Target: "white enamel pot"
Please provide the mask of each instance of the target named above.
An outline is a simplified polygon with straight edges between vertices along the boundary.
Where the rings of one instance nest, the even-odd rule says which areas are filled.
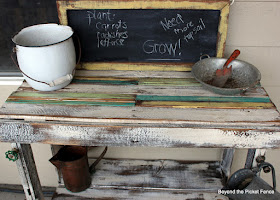
[[[23,75],[30,86],[37,90],[46,91],[51,91],[60,89],[68,85],[73,78],[76,64],[76,57],[74,44],[72,38],[73,32],[72,27],[55,24],[41,24],[24,28],[16,35],[11,40],[17,45],[14,49],[16,53],[19,67]]]

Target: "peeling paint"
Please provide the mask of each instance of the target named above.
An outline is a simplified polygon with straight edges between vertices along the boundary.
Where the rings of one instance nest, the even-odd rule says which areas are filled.
[[[258,148],[263,147],[272,148],[279,145],[280,132],[278,129],[271,132],[251,130],[245,131],[231,130],[209,129],[181,128],[165,128],[143,127],[107,127],[75,126],[53,125],[49,128],[44,128],[40,129],[41,134],[47,134],[50,139],[58,141],[63,141],[63,143],[69,143],[74,142],[86,145],[96,145],[103,146],[107,145],[118,146],[152,146],[175,147],[225,147],[248,148]]]
[[[43,135],[33,133],[35,132],[32,126],[28,124],[12,123],[3,123],[5,124],[0,124],[0,130],[1,136],[0,134],[1,140],[2,141],[14,142],[23,143],[32,143],[35,141],[40,141],[44,139]]]

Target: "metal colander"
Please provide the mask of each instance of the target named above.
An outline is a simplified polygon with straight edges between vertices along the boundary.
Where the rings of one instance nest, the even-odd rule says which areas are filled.
[[[224,86],[225,87],[218,87],[211,85],[216,75],[216,70],[221,69],[227,60],[223,58],[207,57],[209,58],[202,59],[193,65],[192,69],[192,73],[196,80],[200,82],[204,87],[216,93],[226,95],[230,95],[239,94],[244,92],[248,89],[254,87],[259,84],[261,79],[261,75],[258,69],[253,65],[243,61],[239,60],[235,60],[230,63],[229,66],[232,65],[232,76],[228,80]]]

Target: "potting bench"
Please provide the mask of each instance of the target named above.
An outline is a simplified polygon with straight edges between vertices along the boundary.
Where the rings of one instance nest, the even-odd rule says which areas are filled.
[[[217,190],[222,188],[223,178],[229,175],[230,167],[234,148],[279,148],[280,138],[280,127],[279,114],[263,87],[259,85],[243,94],[234,96],[222,96],[206,90],[194,79],[186,67],[186,72],[144,71],[93,71],[79,70],[71,84],[63,89],[51,92],[39,92],[32,89],[25,81],[21,87],[10,96],[0,110],[0,141],[15,143],[14,147],[19,150],[18,166],[22,172],[23,182],[27,197],[31,199],[42,198],[35,165],[33,159],[30,143],[39,143],[65,145],[108,146],[168,147],[181,148],[190,147],[197,148],[201,147],[226,148],[221,162],[193,162],[169,160],[112,160],[104,159],[99,166],[93,177],[92,188],[83,193],[71,194],[61,187],[57,192],[65,198],[69,195],[80,195],[85,197],[106,198],[113,197],[121,199],[128,195],[133,199],[160,197],[179,199],[183,196],[187,198],[215,199],[226,198],[217,196]]]
[[[196,199],[228,199],[216,192],[223,187],[223,183],[229,175],[235,147],[248,149],[248,156],[245,164],[248,168],[252,166],[256,156],[255,149],[280,148],[280,115],[263,87],[258,85],[239,95],[224,96],[210,92],[194,79],[191,73],[191,67],[204,50],[199,49],[205,42],[210,33],[215,35],[214,47],[205,48],[215,56],[222,58],[225,46],[229,8],[229,0],[201,1],[163,1],[155,0],[149,1],[137,0],[129,2],[125,0],[120,1],[112,0],[108,1],[86,0],[77,1],[59,0],[58,11],[61,24],[67,25],[69,18],[75,29],[79,30],[79,25],[83,24],[80,34],[82,46],[82,52],[86,45],[92,45],[84,55],[84,60],[91,59],[96,55],[101,56],[91,62],[82,62],[71,84],[57,91],[47,92],[34,91],[25,81],[7,100],[0,110],[0,141],[13,143],[14,151],[10,158],[20,157],[17,161],[27,199],[43,199],[42,192],[30,146],[32,142],[59,145],[108,146],[131,147],[202,148],[224,148],[221,161],[201,161],[193,162],[181,160],[124,160],[102,159],[92,179],[92,186],[83,193],[70,193],[62,185],[58,188],[54,199]],[[105,30],[83,37],[83,33],[88,33],[93,30],[88,28],[94,18],[101,21],[96,23],[95,27],[102,29],[99,25],[105,24],[105,28],[113,28],[111,16],[115,16],[116,24],[119,24],[118,37],[129,43],[127,35],[131,34],[129,38],[145,37],[143,41],[135,40],[124,48],[116,49],[107,47],[114,44],[105,39],[108,35]],[[175,30],[176,23],[187,22],[188,16],[194,21],[188,21],[189,27],[196,23],[198,29],[194,30],[182,38],[177,39],[171,44],[165,32],[173,27],[172,40],[181,30]],[[181,45],[184,40],[186,46],[193,34],[199,31],[200,35],[192,49]],[[149,30],[155,30],[152,35],[145,35],[144,26],[138,32],[135,24],[149,25]],[[148,9],[162,9],[157,16],[162,23],[150,23],[156,18]],[[166,59],[160,53],[167,53],[168,59],[175,57],[178,62],[160,62]],[[167,44],[149,44],[164,37]],[[137,62],[119,62],[113,55],[122,55],[121,59]],[[123,9],[135,9],[139,14],[127,14]],[[153,17],[143,21],[144,11]],[[212,26],[206,33],[203,38],[203,30]],[[176,9],[191,11],[177,13]],[[102,45],[108,49],[98,52]],[[214,19],[218,20],[206,23],[206,19]],[[104,9],[99,14],[93,9]],[[97,34],[97,47],[93,42]],[[99,58],[106,60],[111,62],[100,62]],[[187,51],[194,57],[188,58]],[[153,61],[149,55],[155,56]],[[160,47],[169,49],[155,49]],[[121,46],[122,43],[113,43]],[[173,9],[170,13],[167,9]],[[206,10],[206,15],[202,14]]]

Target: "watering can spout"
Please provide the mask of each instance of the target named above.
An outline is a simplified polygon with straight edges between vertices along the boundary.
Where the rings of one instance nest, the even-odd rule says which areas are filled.
[[[60,169],[61,167],[61,160],[60,162],[57,155],[53,156],[49,161],[57,168]]]

